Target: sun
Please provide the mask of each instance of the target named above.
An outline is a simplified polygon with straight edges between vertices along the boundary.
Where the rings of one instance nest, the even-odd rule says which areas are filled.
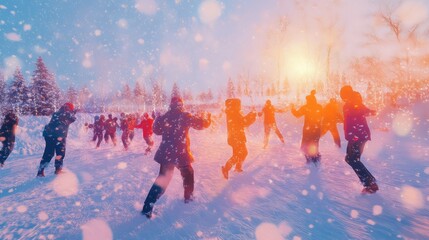
[[[285,48],[283,55],[284,55],[283,67],[282,71],[288,80],[290,84],[295,85],[310,84],[315,83],[321,79],[322,75],[322,70],[320,64],[320,62],[314,53],[310,48],[305,46],[301,44],[294,44],[289,47]]]

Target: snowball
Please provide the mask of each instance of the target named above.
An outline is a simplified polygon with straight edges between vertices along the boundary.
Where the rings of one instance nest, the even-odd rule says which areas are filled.
[[[85,58],[82,62],[82,66],[86,68],[91,68],[92,66],[92,62],[89,58]]]
[[[136,0],[135,3],[135,7],[139,12],[144,14],[147,15],[154,15],[159,9],[157,4],[155,0]]]
[[[41,211],[40,213],[39,211],[38,218],[40,221],[45,221],[49,219],[49,217],[47,213],[43,211]]]
[[[127,167],[127,163],[125,162],[119,162],[117,166],[118,169],[126,169]]]
[[[123,19],[119,19],[116,23],[118,27],[125,29],[128,27],[128,24],[127,20]]]
[[[26,206],[22,205],[21,205],[17,207],[17,211],[20,213],[23,213],[27,212],[28,208]]]
[[[376,224],[375,221],[374,221],[370,219],[368,219],[367,222],[369,225],[375,225]]]
[[[29,24],[24,24],[23,29],[24,31],[28,31],[31,30],[32,26]]]
[[[307,196],[308,195],[308,191],[306,190],[302,190],[302,192],[301,192],[303,196]]]
[[[95,37],[96,36],[100,36],[102,33],[103,32],[99,29],[96,29],[94,32]]]
[[[315,185],[311,185],[310,188],[312,190],[316,190],[317,189]]]
[[[356,210],[352,210],[350,214],[351,217],[353,218],[357,218],[359,216],[359,212]]]
[[[412,114],[404,112],[402,112],[397,114],[396,114],[394,118],[393,117],[392,128],[396,135],[401,136],[405,136],[409,134],[411,130],[413,125]]]
[[[179,222],[175,222],[174,225],[174,226],[176,229],[180,229],[183,228],[183,224]]]
[[[36,45],[34,47],[34,52],[39,53],[37,54],[41,54],[47,52],[47,49],[40,47],[42,46]]]
[[[280,240],[284,239],[280,231],[277,227],[277,226],[271,223],[262,223],[257,227],[255,231],[255,235],[257,240]]]
[[[203,36],[201,34],[197,33],[196,35],[195,33],[194,40],[196,42],[202,42],[203,40]]]
[[[75,206],[81,206],[81,202],[80,201],[76,201],[75,204]]]
[[[422,192],[418,189],[411,186],[403,186],[401,190],[401,199],[404,206],[406,208],[412,211],[414,211],[420,209],[424,207],[424,198]]]
[[[206,1],[202,2],[200,6],[198,11],[199,17],[201,21],[202,22],[206,24],[212,24],[221,16],[223,7],[218,1],[214,0],[204,0]]]
[[[144,205],[140,202],[136,202],[138,201],[134,202],[134,204],[133,205],[135,210],[142,210],[143,206]]]
[[[282,236],[285,237],[289,235],[292,231],[293,230],[292,227],[286,222],[284,221],[279,224],[278,228]]]
[[[86,240],[91,240],[98,239],[109,240],[113,239],[113,235],[112,231],[109,226],[104,220],[100,219],[93,219],[91,220],[80,227],[82,231],[83,239]]]
[[[382,214],[382,212],[383,208],[379,205],[374,205],[373,208],[373,214],[374,216],[378,216],[378,215]]]
[[[55,179],[51,184],[51,185],[53,189],[58,195],[63,196],[65,197],[70,196],[77,194],[79,187],[79,183],[78,179],[74,173],[70,172],[66,172],[57,176]]]
[[[139,38],[137,42],[141,45],[143,45],[145,42],[145,40],[141,38]]]
[[[309,214],[312,212],[311,209],[306,208],[305,211]]]
[[[196,235],[201,238],[203,236],[203,232],[201,231],[197,231]]]
[[[18,42],[16,41],[20,41],[22,40],[20,35],[16,33],[12,32],[13,33],[6,33],[5,36],[8,40]]]

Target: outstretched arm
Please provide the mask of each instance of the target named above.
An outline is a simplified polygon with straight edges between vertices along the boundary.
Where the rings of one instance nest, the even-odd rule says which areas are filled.
[[[201,130],[210,126],[211,122],[211,115],[212,114],[208,113],[206,118],[201,117],[197,116],[196,116],[189,114],[190,121],[191,123],[191,127],[198,130]]]

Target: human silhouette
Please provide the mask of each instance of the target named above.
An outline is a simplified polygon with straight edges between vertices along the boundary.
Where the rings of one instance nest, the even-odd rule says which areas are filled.
[[[321,134],[321,129],[322,113],[323,109],[321,105],[317,103],[317,100],[315,96],[315,90],[313,90],[310,95],[306,95],[306,104],[300,107],[297,111],[293,105],[291,111],[294,116],[298,118],[304,116],[304,125],[302,130],[302,134],[301,149],[305,156],[307,163],[312,163],[316,164],[320,162],[321,156],[319,152],[319,142]]]
[[[353,169],[360,180],[364,187],[361,193],[375,193],[379,189],[374,177],[361,161],[361,156],[363,152],[365,144],[368,140],[371,140],[371,135],[369,127],[366,120],[366,116],[375,115],[376,112],[367,108],[363,103],[360,93],[353,90],[351,86],[347,85],[341,88],[340,95],[345,103],[343,108],[344,118],[344,130],[345,138],[348,142],[345,160]]]

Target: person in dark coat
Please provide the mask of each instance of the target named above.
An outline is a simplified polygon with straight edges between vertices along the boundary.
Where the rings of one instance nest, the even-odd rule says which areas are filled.
[[[375,115],[376,112],[367,108],[363,103],[360,93],[353,90],[351,86],[347,85],[341,88],[340,95],[345,103],[343,107],[344,121],[344,130],[345,138],[348,142],[345,160],[353,169],[360,180],[364,187],[361,193],[375,193],[379,189],[375,178],[360,160],[366,142],[372,139],[369,127],[366,120],[366,116]]]
[[[323,112],[322,129],[321,136],[325,135],[328,131],[332,134],[335,143],[340,149],[341,147],[341,142],[339,133],[337,127],[337,123],[342,123],[344,120],[339,108],[338,104],[334,98],[332,98],[328,104],[324,107]]]
[[[317,100],[315,96],[315,90],[313,90],[310,95],[306,96],[306,104],[297,110],[296,110],[293,105],[291,111],[294,116],[298,118],[304,115],[304,124],[302,134],[301,149],[305,156],[307,163],[312,163],[316,164],[320,162],[321,156],[319,152],[319,142],[321,134],[321,129],[322,113],[323,109],[321,105],[317,103]]]
[[[117,122],[117,117],[113,118],[112,114],[108,114],[108,118],[105,123],[105,131],[104,138],[106,143],[110,142],[109,141],[109,137],[111,139],[115,147],[116,145],[116,131],[119,126]]]
[[[211,120],[210,113],[205,118],[193,115],[185,111],[183,105],[183,100],[179,97],[172,97],[170,105],[170,109],[163,115],[156,118],[153,127],[154,134],[162,135],[162,141],[155,155],[154,160],[160,164],[159,175],[151,188],[144,202],[144,206],[142,212],[146,217],[151,218],[154,204],[164,193],[173,175],[174,168],[178,168],[182,175],[184,191],[184,200],[186,204],[193,199],[194,181],[194,171],[191,165],[194,159],[190,151],[190,146],[189,129],[192,128],[199,130],[209,127]]]
[[[63,160],[65,156],[66,150],[66,140],[68,133],[69,125],[76,120],[74,106],[72,103],[65,103],[58,111],[54,113],[49,123],[45,127],[43,132],[43,136],[45,139],[46,144],[44,152],[38,171],[37,176],[40,177],[45,177],[44,170],[48,165],[55,154],[55,174],[61,173],[63,165]]]
[[[283,136],[279,130],[277,126],[275,116],[275,112],[281,112],[272,105],[270,100],[267,100],[262,110],[262,111],[257,115],[260,116],[264,115],[264,134],[265,132],[264,139],[264,145],[263,149],[267,147],[269,141],[269,137],[271,129],[274,130],[274,131],[282,143],[284,143],[284,139]]]
[[[129,132],[128,121],[128,117],[125,113],[121,113],[120,118],[120,129],[122,130],[122,134],[121,139],[125,150],[128,150],[129,144],[130,144],[129,139]]]
[[[153,132],[153,125],[154,119],[151,117],[150,117],[148,113],[144,113],[141,120],[140,124],[139,124],[135,127],[138,128],[142,129],[143,138],[148,146],[145,151],[146,154],[150,152],[152,147],[154,144],[154,142],[152,138]]]
[[[242,166],[245,159],[248,153],[246,145],[246,141],[247,141],[244,130],[247,127],[254,123],[256,119],[256,112],[252,111],[245,116],[242,115],[241,110],[241,100],[236,98],[231,99],[227,99],[225,102],[226,109],[225,110],[226,116],[228,137],[227,142],[232,148],[233,154],[228,160],[225,165],[221,169],[222,173],[225,179],[228,179],[229,172],[231,168],[235,165],[235,172],[243,172]]]
[[[3,167],[6,160],[10,154],[13,150],[15,143],[15,135],[19,120],[16,114],[12,112],[10,112],[6,114],[1,127],[0,130],[0,142],[2,142],[2,148],[0,151],[0,167]]]
[[[99,147],[103,139],[103,132],[105,129],[105,117],[104,115],[100,115],[99,119],[94,123],[94,126],[95,140],[93,140],[97,142],[96,147],[96,148],[100,148]]]

